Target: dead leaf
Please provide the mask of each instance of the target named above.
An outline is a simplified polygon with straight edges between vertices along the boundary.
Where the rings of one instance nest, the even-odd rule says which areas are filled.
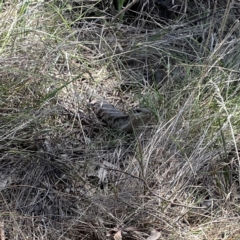
[[[5,240],[6,239],[5,236],[4,226],[4,222],[1,221],[0,224],[0,238],[1,240]]]
[[[105,178],[106,179],[108,172],[106,169],[106,168],[101,167],[98,171],[98,177],[100,181],[100,182],[104,182]]]
[[[121,230],[119,231],[115,234],[114,235],[114,240],[122,240],[122,237]]]
[[[150,236],[145,240],[158,240],[159,238],[160,236],[161,238],[161,233],[156,230],[153,228],[152,227],[151,232]]]

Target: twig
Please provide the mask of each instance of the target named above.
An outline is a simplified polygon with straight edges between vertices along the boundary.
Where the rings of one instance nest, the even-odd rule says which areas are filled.
[[[118,13],[114,18],[113,16],[112,22],[113,22],[117,19],[130,8],[132,7],[130,6],[132,6],[140,0],[134,0],[130,3],[124,8],[119,12]]]

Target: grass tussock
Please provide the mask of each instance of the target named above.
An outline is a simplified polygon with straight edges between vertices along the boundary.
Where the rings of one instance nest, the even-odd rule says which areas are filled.
[[[126,8],[122,13],[115,1],[1,1],[0,6],[0,121],[0,239],[149,239],[213,239],[240,239],[239,215],[240,173],[239,138],[240,134],[239,123],[240,34],[238,2],[224,0],[213,3],[209,1],[176,1],[175,5],[162,7],[149,0],[138,8]],[[97,118],[90,104],[92,100],[103,98],[125,112],[138,106],[150,109],[154,115],[149,123],[132,134],[126,134],[112,130]]]

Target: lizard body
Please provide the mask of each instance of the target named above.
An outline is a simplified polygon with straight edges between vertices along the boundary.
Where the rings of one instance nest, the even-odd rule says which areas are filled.
[[[145,124],[150,120],[152,115],[150,110],[149,110],[145,108],[137,108],[131,111],[127,114],[122,113],[121,111],[117,109],[112,105],[107,102],[103,101],[93,101],[92,104],[95,112],[97,116],[105,122],[112,128],[118,129],[125,132],[133,132],[134,129]]]

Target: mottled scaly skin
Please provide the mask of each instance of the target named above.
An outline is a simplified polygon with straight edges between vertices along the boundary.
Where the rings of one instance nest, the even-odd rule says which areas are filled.
[[[107,102],[103,101],[93,101],[92,104],[94,110],[96,114],[99,118],[103,120],[111,127],[126,132],[131,132],[136,128],[145,124],[151,119],[151,111],[145,108],[138,108],[131,111],[127,114],[122,113],[121,111],[117,109],[112,105]]]

